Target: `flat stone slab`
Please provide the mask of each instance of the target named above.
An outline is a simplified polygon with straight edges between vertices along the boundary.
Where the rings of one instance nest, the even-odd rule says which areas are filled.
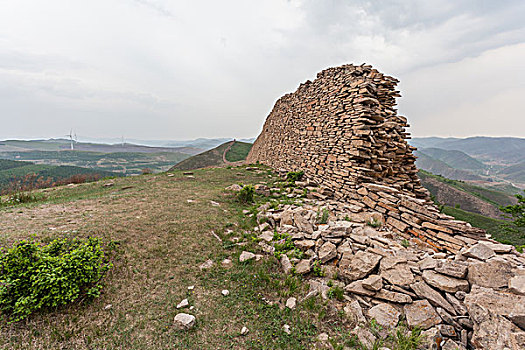
[[[496,255],[494,251],[486,245],[482,243],[477,243],[463,253],[463,256],[477,259],[485,261],[486,260]]]
[[[382,257],[378,255],[371,253],[363,251],[359,251],[354,255],[350,257],[350,261],[348,267],[342,270],[342,277],[349,281],[353,281],[361,279],[367,276],[376,268],[380,261]]]
[[[441,319],[435,310],[430,304],[427,300],[419,300],[404,306],[404,311],[408,325],[412,328],[419,327],[426,330],[440,323],[441,323]]]
[[[468,280],[471,285],[477,285],[483,287],[494,288],[496,289],[506,287],[508,286],[510,280],[513,276],[512,268],[511,264],[503,260],[491,259],[490,261],[470,264],[468,272]]]
[[[378,324],[388,329],[395,328],[398,324],[401,313],[398,309],[390,305],[391,304],[382,303],[373,307],[368,311],[368,315],[370,319],[375,319]]]
[[[460,291],[468,292],[469,288],[469,283],[465,280],[463,280],[448,276],[440,274],[430,270],[425,270],[422,275],[422,276],[426,283],[436,288],[446,292],[453,293]]]

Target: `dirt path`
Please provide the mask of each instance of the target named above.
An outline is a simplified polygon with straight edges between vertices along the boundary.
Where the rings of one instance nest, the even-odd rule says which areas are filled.
[[[235,138],[225,150],[222,157],[223,158],[223,162],[228,165],[232,165],[235,163],[230,162],[226,159],[226,155],[228,152],[232,147],[235,143],[236,141]]]

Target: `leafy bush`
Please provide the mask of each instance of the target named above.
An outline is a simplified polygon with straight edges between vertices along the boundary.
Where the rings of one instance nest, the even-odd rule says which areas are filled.
[[[525,195],[516,194],[518,195],[515,195],[518,200],[518,203],[514,205],[509,205],[505,207],[501,207],[500,209],[503,213],[508,214],[506,217],[513,220],[512,224],[516,227],[525,227]],[[525,194],[525,189],[524,192]]]
[[[108,261],[102,249],[100,240],[92,237],[86,240],[74,239],[70,240],[64,239],[55,240],[46,245],[41,245],[32,239],[20,241],[6,251],[0,250],[0,310],[7,315],[14,322],[24,319],[37,310],[64,305],[82,298],[93,298],[99,296],[102,286],[100,282],[102,278],[112,265]]]
[[[300,171],[296,172],[288,172],[286,176],[286,180],[290,183],[293,184],[297,181],[301,180],[304,174],[304,171]]]
[[[340,286],[336,285],[331,287],[330,288],[327,294],[328,298],[333,299],[335,298],[336,299],[339,301],[343,301],[344,299],[344,291]]]
[[[255,190],[253,186],[251,185],[244,185],[238,194],[238,200],[242,203],[253,203]]]
[[[318,211],[316,221],[319,224],[328,224],[329,212],[326,208],[323,208],[322,211]]]

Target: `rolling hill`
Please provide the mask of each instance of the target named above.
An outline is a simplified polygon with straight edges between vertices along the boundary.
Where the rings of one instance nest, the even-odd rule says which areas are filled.
[[[24,178],[26,175],[35,174],[36,176],[46,180],[48,179],[53,182],[69,178],[75,175],[83,175],[96,176],[100,178],[109,177],[122,176],[113,172],[90,169],[72,166],[62,166],[42,165],[25,162],[6,160],[0,160],[0,192],[8,188],[11,183],[16,179]]]
[[[236,162],[244,160],[248,154],[253,144],[243,142],[235,141],[232,146],[232,142],[226,142],[212,149],[186,159],[178,163],[169,170],[190,170],[211,167],[218,167],[227,165],[223,158],[224,154],[227,162]],[[231,149],[227,149],[231,146]]]
[[[507,166],[522,162],[524,161],[525,149],[525,138],[503,137],[480,137],[458,138],[443,138],[431,137],[429,138],[413,138],[410,142],[410,144],[421,149],[426,148],[438,148],[446,150],[456,150],[461,151],[478,160],[492,164]]]

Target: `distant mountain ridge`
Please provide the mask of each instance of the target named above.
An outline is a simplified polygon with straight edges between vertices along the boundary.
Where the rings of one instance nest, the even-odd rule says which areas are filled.
[[[415,153],[418,158],[416,164],[421,169],[456,180],[479,181],[479,184],[506,183],[510,185],[525,188],[525,138],[505,137],[487,137],[451,138],[427,137],[429,138],[415,138],[409,141],[411,145],[419,148]]]

